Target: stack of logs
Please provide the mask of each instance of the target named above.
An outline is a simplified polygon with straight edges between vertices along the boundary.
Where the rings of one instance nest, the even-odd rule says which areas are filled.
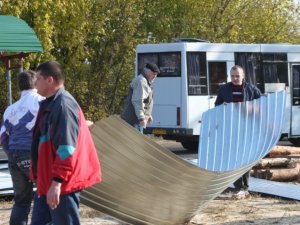
[[[257,165],[252,168],[251,172],[251,176],[258,178],[270,180],[274,181],[289,182],[293,181],[294,182],[300,182],[300,147],[280,146],[275,146],[269,154],[261,160]]]

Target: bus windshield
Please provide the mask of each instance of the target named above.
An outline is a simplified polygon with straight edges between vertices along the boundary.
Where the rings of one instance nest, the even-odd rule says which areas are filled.
[[[181,56],[180,52],[163,52],[161,53],[139,53],[138,56],[138,73],[139,75],[142,71],[143,67],[148,63],[156,63],[159,68],[161,72],[158,76],[159,77],[180,77],[181,75]]]

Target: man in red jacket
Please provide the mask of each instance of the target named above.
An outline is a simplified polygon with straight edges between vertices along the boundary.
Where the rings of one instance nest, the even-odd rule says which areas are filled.
[[[47,98],[41,102],[35,126],[33,131],[31,177],[36,183],[37,187],[37,191],[35,195],[32,219],[32,225],[44,225],[48,224],[59,225],[76,225],[80,224],[79,211],[79,196],[81,190],[101,181],[101,172],[96,150],[91,135],[82,111],[80,107],[71,94],[64,89],[64,79],[63,70],[60,64],[54,61],[48,61],[38,66],[36,86],[39,94]]]

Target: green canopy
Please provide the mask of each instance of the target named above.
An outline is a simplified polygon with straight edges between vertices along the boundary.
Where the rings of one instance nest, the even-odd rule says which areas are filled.
[[[39,40],[36,36],[34,31],[30,28],[26,22],[20,19],[13,16],[0,15],[0,60],[4,61],[6,68],[6,72],[7,70],[6,76],[8,88],[8,104],[12,104],[11,76],[11,70],[15,68],[19,68],[19,71],[23,71],[23,63],[22,61],[24,57],[28,56],[29,53],[36,52],[42,52],[43,50],[41,44]],[[19,63],[17,67],[13,67],[10,60],[19,59]],[[6,54],[10,52],[14,54]]]
[[[30,28],[26,22],[20,19],[13,16],[9,16],[1,15],[0,18],[0,52],[42,52],[43,50],[41,44],[39,40],[36,36],[34,31]]]

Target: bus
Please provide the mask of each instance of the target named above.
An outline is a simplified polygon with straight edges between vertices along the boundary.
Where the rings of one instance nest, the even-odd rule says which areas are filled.
[[[223,84],[230,81],[230,70],[232,66],[239,65],[244,68],[246,81],[257,86],[263,93],[270,93],[275,91],[286,90],[286,107],[284,127],[282,131],[282,137],[286,137],[296,146],[300,146],[300,90],[299,86],[300,62],[300,45],[284,44],[257,44],[211,43],[194,39],[180,39],[172,43],[146,44],[139,44],[136,50],[136,62],[135,75],[140,74],[145,64],[149,62],[157,64],[161,72],[153,83],[154,96],[153,121],[145,130],[145,134],[153,134],[169,140],[175,140],[182,143],[183,147],[190,150],[198,150],[198,145],[202,113],[213,107],[217,96],[218,87]]]

